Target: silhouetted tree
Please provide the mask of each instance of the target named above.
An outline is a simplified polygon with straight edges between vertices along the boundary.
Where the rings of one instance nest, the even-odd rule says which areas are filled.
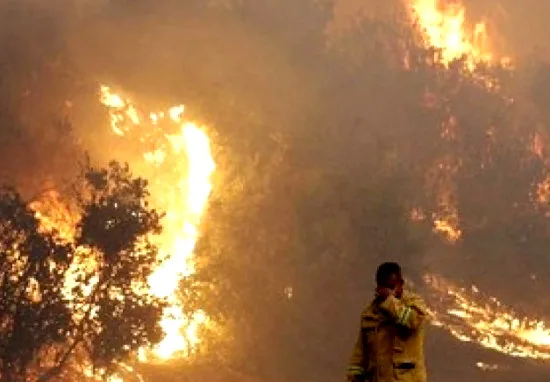
[[[157,249],[148,239],[160,231],[160,215],[147,204],[147,181],[132,176],[127,166],[113,162],[105,169],[86,168],[76,194],[76,205],[81,210],[74,243],[62,244],[55,232],[45,233],[34,213],[14,191],[5,191],[0,198],[0,216],[2,267],[0,312],[2,323],[2,335],[0,341],[0,377],[6,381],[15,381],[31,378],[46,381],[63,373],[77,354],[95,369],[107,372],[115,370],[118,362],[127,358],[139,348],[160,340],[161,331],[158,325],[162,310],[162,301],[144,292],[148,277],[156,263]]]
[[[4,190],[0,196],[1,272],[0,288],[1,292],[0,313],[2,324],[2,334],[0,338],[0,375],[2,380],[9,381],[23,380],[28,372],[27,368],[34,362],[41,351],[48,347],[52,347],[64,342],[68,338],[72,325],[71,312],[65,301],[63,294],[64,276],[69,270],[74,257],[73,246],[57,244],[54,234],[40,233],[39,224],[33,212],[15,192]]]

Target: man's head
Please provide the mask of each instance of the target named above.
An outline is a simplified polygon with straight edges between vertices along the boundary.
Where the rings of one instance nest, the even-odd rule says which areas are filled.
[[[401,267],[397,263],[393,262],[386,262],[379,266],[376,272],[376,279],[377,287],[382,288],[388,288],[395,291],[395,296],[399,299],[402,295],[404,282],[401,271]]]

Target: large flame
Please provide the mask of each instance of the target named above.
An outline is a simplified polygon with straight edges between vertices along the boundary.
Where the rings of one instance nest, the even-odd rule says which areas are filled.
[[[458,1],[447,2],[443,0],[407,0],[410,4],[409,9],[411,17],[422,32],[425,43],[438,51],[438,61],[446,65],[458,59],[464,59],[466,66],[472,69],[480,63],[495,63],[496,57],[491,51],[486,22],[477,22],[468,28],[465,16],[465,7]],[[506,63],[508,59],[501,59],[502,63]]]
[[[166,360],[180,354],[184,356],[189,355],[200,342],[199,330],[210,321],[203,311],[187,312],[179,301],[176,293],[180,280],[194,272],[193,253],[198,236],[200,222],[212,188],[211,180],[215,167],[210,147],[210,141],[204,129],[183,118],[184,106],[176,106],[160,112],[143,112],[126,98],[113,92],[109,86],[101,86],[100,101],[109,113],[111,131],[120,139],[125,139],[120,144],[139,154],[130,158],[114,158],[130,162],[133,170],[150,181],[151,204],[165,214],[162,234],[154,239],[159,248],[160,264],[149,278],[149,293],[167,300],[168,304],[160,323],[165,335],[161,343],[153,349],[141,349],[140,360]],[[31,204],[41,222],[41,229],[48,231],[57,231],[62,241],[73,241],[77,214],[70,210],[57,191],[50,191]],[[89,253],[79,254],[66,279],[65,293],[70,304],[78,311],[78,306],[74,305],[71,295],[77,276],[81,273],[93,274],[95,265]],[[111,381],[121,381],[121,377],[113,376]]]
[[[487,74],[474,72],[481,65],[491,66],[498,65],[509,68],[513,68],[509,57],[498,58],[491,49],[491,43],[485,22],[466,22],[466,9],[460,0],[404,0],[411,22],[418,33],[424,46],[435,51],[434,62],[448,68],[454,61],[461,60],[464,69],[473,74],[472,78],[484,85],[488,91],[499,91],[498,80]],[[461,158],[448,154],[435,161],[433,167],[427,172],[426,183],[429,192],[435,195],[437,208],[430,216],[435,231],[451,243],[458,241],[464,234],[460,226],[460,212],[456,200],[456,192],[455,175],[460,171]],[[446,121],[442,121],[441,140],[454,141],[460,132],[460,122],[451,114]],[[433,102],[426,102],[427,107],[433,106],[434,95],[428,91],[427,98]]]
[[[550,359],[550,326],[542,320],[521,316],[512,308],[506,307],[496,298],[483,295],[474,285],[467,290],[459,287],[437,275],[427,275],[424,280],[435,297],[431,305],[432,323],[445,329],[457,339],[474,343],[510,356],[537,359]],[[487,26],[485,22],[466,23],[466,11],[461,1],[425,0],[408,0],[411,18],[421,34],[423,43],[436,51],[435,62],[447,67],[456,60],[462,60],[466,69],[473,72],[479,65],[501,65],[512,67],[509,58],[497,59],[491,48],[487,32]],[[437,201],[438,210],[430,216],[435,230],[450,243],[454,243],[464,235],[460,227],[459,208],[455,199],[455,175],[460,169],[460,159],[447,155],[436,162],[433,169],[427,173],[427,187]],[[545,180],[537,186],[534,197],[541,204],[548,200],[549,181]],[[533,154],[541,156],[541,143],[539,137],[533,144]],[[413,220],[422,220],[426,218],[420,209],[415,209],[411,216]],[[498,89],[495,85],[495,79],[484,77],[483,82],[490,89]],[[442,140],[453,140],[455,134],[449,134],[448,128],[443,128]],[[478,363],[478,367],[484,370],[493,370],[497,366]],[[451,116],[453,132],[460,128],[456,120]]]
[[[127,98],[115,93],[109,86],[101,86],[101,102],[108,110],[113,133],[129,144],[142,143],[145,147],[138,161],[145,161],[144,175],[153,181],[151,188],[154,205],[167,213],[164,223],[164,233],[158,242],[162,263],[149,280],[150,290],[155,295],[167,298],[170,304],[161,323],[166,336],[153,353],[161,359],[169,359],[179,352],[188,353],[199,341],[198,329],[209,319],[202,311],[187,313],[175,296],[179,281],[194,272],[193,251],[198,235],[200,220],[212,188],[210,178],[215,169],[208,137],[203,129],[184,119],[184,106],[176,106],[160,112],[144,112]],[[429,275],[424,280],[438,299],[432,303],[433,324],[446,329],[459,340],[473,342],[481,346],[512,356],[539,359],[550,359],[550,328],[543,320],[520,317],[512,308],[505,307],[497,299],[484,296],[473,286],[470,291],[459,288],[441,277]],[[423,42],[436,50],[436,61],[445,66],[460,58],[471,71],[481,64],[509,64],[509,58],[498,59],[491,49],[486,22],[467,23],[465,8],[459,1],[447,2],[440,0],[406,0],[410,15],[421,34]],[[437,195],[438,210],[426,218],[421,209],[415,209],[412,215],[414,220],[431,219],[435,230],[450,242],[456,242],[464,235],[460,227],[459,207],[454,200],[453,179],[458,166],[456,158],[445,158],[434,164],[433,175],[427,182]],[[549,183],[540,184],[537,195],[540,202],[549,200]],[[43,213],[44,224],[58,226]],[[480,368],[491,369],[491,365],[479,364]],[[446,134],[443,138],[452,139]]]
[[[473,285],[469,290],[458,287],[441,277],[433,275],[426,275],[425,280],[435,294],[438,301],[432,312],[433,323],[448,330],[453,336],[462,341],[473,342],[484,347],[515,357],[550,360],[550,327],[543,320],[521,316],[511,308],[505,307],[497,298],[485,296]]]
[[[189,353],[199,341],[198,330],[208,319],[202,311],[188,313],[181,305],[176,296],[179,280],[195,272],[192,256],[197,239],[200,220],[206,206],[212,187],[210,179],[215,169],[215,164],[211,153],[209,139],[204,130],[183,118],[184,107],[179,105],[160,112],[142,113],[130,100],[115,93],[107,86],[101,86],[101,102],[109,110],[112,132],[122,137],[138,134],[138,141],[144,142],[146,136],[151,136],[151,142],[146,142],[154,145],[153,149],[148,148],[142,154],[147,166],[147,178],[153,180],[151,187],[152,201],[157,208],[166,213],[163,225],[163,233],[157,242],[162,262],[149,279],[150,291],[156,296],[168,299],[170,305],[165,311],[161,324],[166,336],[154,351],[155,356],[165,360],[180,352]]]

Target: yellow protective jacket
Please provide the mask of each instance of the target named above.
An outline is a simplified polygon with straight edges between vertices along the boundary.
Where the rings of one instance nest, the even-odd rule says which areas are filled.
[[[425,303],[418,295],[405,291],[400,299],[391,296],[381,303],[376,302],[376,299],[368,305],[361,315],[360,329],[348,368],[348,381],[385,382],[426,382],[427,378],[424,355],[424,325],[427,315],[427,309]]]

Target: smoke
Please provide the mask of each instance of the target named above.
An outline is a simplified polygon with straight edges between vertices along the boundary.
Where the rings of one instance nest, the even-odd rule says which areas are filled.
[[[500,44],[519,56],[530,54],[535,50],[541,51],[547,59],[548,57],[546,37],[548,31],[547,20],[546,16],[550,10],[549,5],[544,2],[540,2],[533,0],[529,0],[519,3],[512,0],[499,0],[479,2],[469,0],[464,2],[471,15],[489,20]]]
[[[67,174],[65,170],[69,171],[67,164],[62,158],[76,155],[74,143],[70,137],[70,125],[66,122],[67,104],[66,52],[64,41],[70,30],[71,11],[66,5],[71,3],[59,1],[47,3],[36,1],[1,1],[0,6],[0,49],[2,53],[0,61],[0,136],[2,169],[0,175],[3,183],[19,187],[25,196],[30,197],[51,186]]]
[[[462,124],[465,142],[458,147],[440,141],[439,128],[448,110],[425,111],[426,85],[437,86],[440,77],[450,78],[457,72],[433,73],[422,66],[414,73],[403,70],[400,45],[383,39],[412,39],[408,27],[394,21],[365,23],[365,19],[388,20],[400,7],[400,1],[237,1],[216,2],[190,1],[5,0],[0,3],[0,137],[1,181],[18,186],[31,197],[45,187],[59,185],[76,170],[66,158],[78,158],[87,149],[96,160],[124,158],[126,149],[110,138],[103,109],[95,102],[100,81],[127,90],[152,107],[183,102],[190,117],[213,128],[221,171],[206,228],[204,258],[220,251],[234,292],[240,295],[235,315],[247,323],[236,327],[235,364],[246,372],[278,380],[332,379],[341,374],[360,307],[370,296],[371,274],[377,262],[390,258],[403,262],[417,283],[425,272],[440,272],[466,285],[475,283],[527,311],[541,312],[548,304],[542,292],[549,284],[539,270],[547,267],[545,224],[523,206],[512,208],[542,172],[540,164],[526,164],[528,141],[536,129],[545,134],[549,116],[544,115],[547,69],[529,55],[536,49],[545,52],[548,5],[538,0],[465,1],[468,20],[488,20],[496,51],[513,57],[519,66],[512,79],[501,76],[516,103],[506,108],[500,96],[469,82],[449,79],[445,89],[436,89]],[[409,210],[420,205],[436,209],[425,184],[425,175],[445,153],[460,155],[466,168],[458,190],[466,240],[452,246],[431,233],[429,222],[410,225]],[[453,340],[435,331],[429,345],[433,375],[442,380],[505,380],[502,374],[480,375],[473,364],[486,353],[456,344]],[[491,174],[478,174],[488,125],[495,125],[497,142]],[[536,381],[538,369],[513,361],[509,374],[530,373]],[[456,350],[455,367],[443,360]],[[260,309],[268,300],[277,314]],[[208,247],[208,241],[222,243],[221,248]],[[410,55],[421,62],[423,52]],[[498,363],[509,361],[490,354]]]

